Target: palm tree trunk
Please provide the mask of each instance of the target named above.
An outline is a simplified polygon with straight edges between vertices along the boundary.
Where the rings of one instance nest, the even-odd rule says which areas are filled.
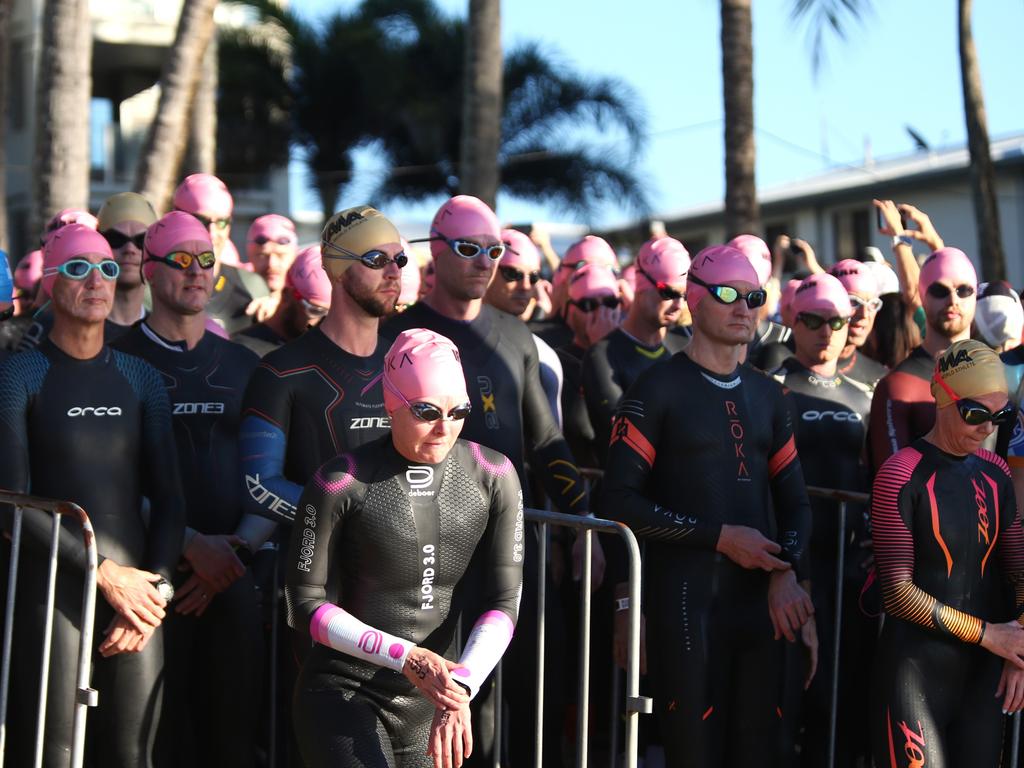
[[[498,161],[501,133],[503,58],[502,54],[500,0],[470,0],[466,39],[466,57],[460,166],[459,175],[461,192],[477,196],[494,208],[500,179]]]
[[[742,233],[761,234],[761,215],[756,193],[753,94],[753,58],[751,0],[721,0],[721,47],[724,111],[725,157],[725,235],[727,239]]]
[[[216,165],[218,70],[218,47],[216,34],[214,34],[204,55],[201,76],[197,84],[190,112],[190,133],[187,156],[183,176],[189,173],[202,173],[215,174]]]
[[[35,149],[33,176],[33,202],[32,225],[34,233],[40,232],[48,218],[61,209],[71,207],[87,208],[88,203],[90,164],[89,115],[92,82],[91,77],[92,30],[90,21],[88,0],[46,0],[42,16],[42,44],[36,88]]]
[[[8,102],[9,56],[10,27],[13,8],[13,0],[0,0],[0,105],[6,106]],[[5,110],[0,110],[0,157],[0,250],[8,251],[8,228],[6,195],[6,126],[7,122]]]
[[[184,0],[174,42],[166,58],[160,81],[161,91],[157,112],[148,132],[137,169],[134,189],[151,201],[158,211],[164,211],[168,208],[185,150],[189,132],[189,113],[203,66],[204,56],[214,32],[214,11],[218,0]]]
[[[990,152],[981,76],[971,26],[972,0],[959,0],[959,41],[961,74],[970,161],[970,173],[982,273],[985,280],[1003,280],[1006,275],[1005,258],[1002,243],[995,186],[995,174]]]

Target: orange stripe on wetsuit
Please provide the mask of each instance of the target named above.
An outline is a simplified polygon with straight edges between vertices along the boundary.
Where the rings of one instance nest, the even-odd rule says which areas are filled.
[[[626,416],[619,416],[613,426],[611,444],[621,440],[636,452],[649,466],[653,466],[656,455],[655,448],[642,432]]]
[[[773,479],[797,457],[797,452],[795,443],[795,439],[792,435],[785,444],[770,457],[768,464],[769,477]]]

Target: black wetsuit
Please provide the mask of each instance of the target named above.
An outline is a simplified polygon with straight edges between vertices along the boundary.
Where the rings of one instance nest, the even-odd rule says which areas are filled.
[[[205,309],[207,315],[224,328],[232,336],[253,323],[252,317],[246,314],[246,309],[253,299],[267,296],[269,292],[263,279],[256,274],[223,263],[220,267],[220,272],[215,281],[210,299]]]
[[[782,641],[774,642],[767,601],[769,577],[764,571],[743,569],[715,551],[723,524],[750,526],[782,546],[779,556],[792,564],[801,580],[805,575],[803,560],[810,532],[810,509],[804,487],[789,411],[780,384],[743,364],[726,377],[702,369],[683,352],[645,371],[620,402],[610,444],[602,503],[603,515],[628,524],[646,542],[644,611],[647,618],[647,656],[668,764],[675,766],[775,765],[782,689]]]
[[[213,599],[201,617],[170,612],[165,624],[166,674],[166,704],[157,743],[158,765],[197,766],[253,766],[260,688],[262,640],[258,598],[251,572],[247,573]],[[166,341],[143,321],[116,343],[118,349],[145,359],[161,373],[171,401],[176,445],[187,512],[187,524],[191,531],[209,535],[234,533],[243,512],[239,472],[238,438],[243,390],[258,360],[253,353],[208,331],[191,351],[183,343]],[[191,574],[182,572],[175,580],[176,588],[184,584]]]
[[[265,323],[257,323],[241,330],[232,336],[232,341],[242,345],[251,350],[260,358],[282,346],[287,340],[277,334]]]
[[[522,586],[522,498],[516,473],[507,458],[474,443],[458,440],[447,458],[439,465],[421,465],[402,458],[388,435],[325,464],[305,487],[287,562],[286,591],[290,623],[296,630],[308,632],[316,611],[332,601],[368,626],[454,659],[458,620],[472,623],[485,611],[500,611],[515,623]],[[305,662],[295,695],[295,728],[308,768],[370,768],[432,766],[434,761],[426,756],[428,730],[435,707],[400,673],[317,643]]]
[[[25,351],[36,348],[47,338],[52,327],[54,319],[52,312],[47,309],[35,314],[25,328],[22,334],[18,339],[15,347],[16,351]],[[107,319],[104,323],[104,339],[106,343],[111,344],[130,330],[131,326],[120,325]]]
[[[1004,660],[979,646],[986,622],[1006,622],[1020,616],[1024,608],[1024,540],[1008,468],[994,453],[983,450],[965,457],[949,455],[922,438],[891,456],[874,479],[871,514],[876,558],[887,615],[880,638],[872,685],[871,728],[872,752],[877,766],[998,767],[1005,719],[1001,715],[1002,698],[994,698]]]
[[[785,387],[796,431],[796,444],[807,486],[867,493],[869,485],[864,453],[871,399],[866,387],[838,374],[829,378],[816,374],[791,357],[772,375]],[[794,737],[796,724],[804,727],[801,763],[809,768],[826,764],[832,666],[835,655],[835,607],[838,504],[831,500],[810,496],[813,521],[808,558],[819,645],[819,667],[810,689],[802,697],[806,659],[802,646],[788,646],[787,709],[793,716],[786,720]],[[863,615],[857,606],[867,573],[863,566],[867,553],[862,545],[869,539],[866,504],[847,504],[844,544],[842,664],[840,670],[837,764],[854,766],[858,757],[868,755],[864,737],[867,726],[867,677],[863,671],[871,668],[873,639],[877,632],[877,621]]]
[[[528,327],[519,319],[484,304],[475,320],[462,323],[442,315],[421,301],[399,315],[393,317],[381,328],[384,334],[396,335],[405,328],[425,327],[451,339],[459,349],[473,410],[460,435],[508,456],[518,473],[527,498],[530,492],[524,476],[526,455],[529,450],[534,475],[538,477],[554,505],[563,513],[574,514],[589,510],[588,494],[566,442],[554,420],[539,378],[537,350]],[[531,530],[527,536],[527,563],[522,618],[517,635],[506,657],[505,679],[533,680],[535,674],[536,602],[536,532]],[[504,686],[508,707],[520,717],[511,724],[509,741],[512,764],[535,765],[532,734],[536,701],[533,686]],[[554,764],[561,757],[561,727],[565,692],[558,675],[548,675],[545,680],[545,730],[543,763]],[[548,669],[562,669],[565,638],[564,617],[551,599],[545,615]],[[480,749],[473,753],[483,760],[489,748],[478,738]],[[556,594],[548,571],[548,594]],[[477,698],[477,707],[487,703],[486,695]]]
[[[760,349],[758,357],[759,363],[764,367],[760,370],[767,372],[773,372],[795,353],[795,341],[791,335],[785,342],[774,342]]]
[[[642,373],[658,361],[667,359],[686,346],[687,340],[678,334],[666,333],[663,343],[653,347],[643,344],[628,334],[620,326],[588,349],[583,359],[582,370],[582,385],[587,408],[594,431],[599,463],[603,467],[611,432],[612,420],[617,406],[622,396]]]
[[[860,351],[855,349],[849,356],[838,360],[838,371],[852,381],[865,385],[872,394],[880,380],[888,374],[889,370],[886,366],[865,355]]]
[[[758,323],[753,340],[748,344],[746,362],[751,365],[762,370],[768,370],[764,355],[768,349],[778,342],[784,344],[790,340],[792,332],[791,328],[771,320],[763,320]]]
[[[563,383],[561,395],[562,431],[574,458],[580,466],[591,467],[598,467],[598,447],[595,441],[595,430],[591,422],[584,397],[582,378],[582,362],[585,351],[574,343],[556,350],[563,372]]]
[[[186,521],[176,452],[167,449],[173,437],[168,399],[158,373],[144,361],[105,346],[93,360],[72,359],[47,339],[36,349],[13,355],[0,367],[0,445],[4,445],[4,459],[0,464],[0,487],[54,499],[71,500],[83,507],[93,523],[100,558],[154,572],[171,581],[176,571]],[[93,685],[99,692],[99,707],[90,711],[88,730],[91,766],[146,766],[161,702],[159,681],[163,666],[163,629],[156,630],[143,653],[93,658]],[[49,515],[26,509],[18,593],[11,714],[20,720],[8,724],[10,765],[30,765],[28,741],[34,732],[50,526]],[[79,636],[79,624],[86,557],[78,522],[62,518],[53,644],[51,653],[44,765],[65,767],[69,758]],[[115,613],[98,593],[94,648],[99,646]],[[143,520],[143,495],[150,500],[149,522]],[[10,512],[6,510],[4,524],[10,527]]]

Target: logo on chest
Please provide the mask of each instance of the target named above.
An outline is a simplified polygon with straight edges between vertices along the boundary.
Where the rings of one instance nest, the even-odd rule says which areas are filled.
[[[740,482],[749,482],[751,477],[746,463],[744,448],[745,429],[738,415],[737,406],[734,401],[726,400],[724,404],[729,426],[729,432],[732,439],[736,461],[736,479]]]
[[[111,416],[122,416],[122,409],[117,406],[81,407],[71,407],[67,412],[67,416],[74,418],[79,417],[94,416],[98,417]]]
[[[410,466],[407,470],[405,474],[406,481],[410,488],[409,494],[411,497],[434,496],[435,492],[432,488],[434,481],[434,471],[433,467],[427,466]]]
[[[484,416],[485,423],[488,429],[498,430],[501,427],[496,408],[494,388],[489,377],[485,376],[478,376],[477,381],[479,388]]]

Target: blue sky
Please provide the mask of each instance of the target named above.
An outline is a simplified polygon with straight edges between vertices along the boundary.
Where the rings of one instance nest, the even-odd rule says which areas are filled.
[[[909,124],[935,148],[966,142],[960,81],[955,0],[874,0],[873,9],[859,22],[851,22],[846,40],[828,37],[825,60],[816,78],[812,73],[810,47],[805,23],[797,25],[790,19],[791,0],[754,0],[755,102],[758,186],[764,188],[816,175],[840,164],[862,164],[868,144],[875,159],[912,152],[914,146],[904,127]],[[508,48],[527,40],[539,41],[582,74],[617,76],[635,88],[645,108],[650,139],[635,167],[648,186],[655,216],[718,200],[723,196],[723,140],[718,1],[714,0],[634,0],[623,4],[602,0],[504,0],[503,5],[503,44]],[[1020,83],[1019,39],[1024,26],[1024,4],[1018,0],[987,0],[975,4],[973,23],[983,79],[990,137],[1024,131],[1024,103]],[[503,220],[573,221],[567,216],[524,201],[499,196],[498,213]],[[354,205],[373,185],[372,175],[381,162],[366,154],[356,164],[366,174],[348,189],[341,204]],[[311,18],[355,5],[351,0],[293,0],[292,8]],[[298,209],[319,207],[305,186],[304,168],[293,163],[293,206]],[[429,220],[437,203],[387,210],[398,220]],[[631,218],[612,206],[600,210],[590,225],[618,224]],[[437,0],[451,15],[465,15],[468,0]]]

